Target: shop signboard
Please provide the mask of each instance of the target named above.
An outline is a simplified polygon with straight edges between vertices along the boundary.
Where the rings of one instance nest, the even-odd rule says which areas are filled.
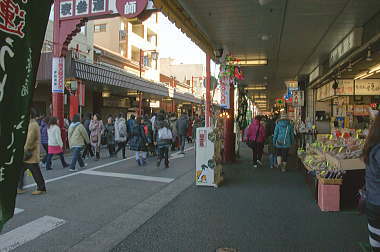
[[[321,66],[316,67],[310,74],[309,77],[309,83],[313,82],[316,79],[320,76],[321,72]]]
[[[293,91],[293,106],[296,107],[300,107],[304,106],[304,91]]]
[[[52,92],[55,93],[64,93],[64,58],[62,57],[53,57],[52,62],[53,69],[52,70]]]
[[[230,85],[228,81],[221,81],[220,84],[220,104],[221,108],[226,109],[230,109]]]
[[[59,11],[61,20],[68,19],[73,19],[98,16],[117,14],[124,17],[129,18],[134,18],[140,15],[144,11],[148,4],[148,0],[74,0],[60,0],[60,9]]]
[[[335,63],[350,51],[356,47],[360,46],[361,45],[361,41],[363,29],[361,28],[356,28],[348,34],[335,48],[330,54],[330,57],[329,62],[330,66],[334,65]]]
[[[353,95],[354,93],[354,80],[346,79],[344,80],[338,80],[338,88],[336,90],[336,95]]]
[[[158,100],[156,101],[151,101],[150,104],[149,103],[150,108],[160,108],[160,101]]]
[[[214,171],[215,165],[213,161],[214,151],[214,142],[210,141],[209,136],[212,132],[212,128],[207,127],[197,128],[196,149],[196,185],[201,186],[216,186],[214,179],[215,175]]]
[[[355,80],[355,95],[380,95],[380,79],[364,79],[362,80]]]

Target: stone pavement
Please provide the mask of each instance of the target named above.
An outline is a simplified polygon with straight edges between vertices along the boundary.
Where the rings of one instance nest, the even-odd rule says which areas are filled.
[[[235,164],[225,166],[225,184],[217,189],[211,188],[191,186],[177,197],[111,251],[131,251],[135,252],[144,251],[175,251],[188,252],[215,251],[219,248],[234,248],[240,251],[350,251],[361,251],[358,243],[367,242],[366,218],[357,214],[355,210],[331,213],[321,212],[311,195],[310,191],[305,183],[303,174],[295,168],[293,159],[288,172],[282,173],[276,169],[269,169],[264,161],[264,167],[253,169],[250,159],[251,155],[248,149],[243,147],[241,160]]]

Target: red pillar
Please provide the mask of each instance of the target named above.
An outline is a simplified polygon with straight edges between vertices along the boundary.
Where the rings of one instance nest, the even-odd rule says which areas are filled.
[[[224,126],[224,162],[229,163],[233,162],[235,159],[235,144],[234,123],[234,86],[232,83],[230,86],[230,107],[227,111],[230,117],[225,119]]]
[[[75,92],[77,93],[70,95],[70,119],[72,120],[75,114],[76,114],[80,111],[78,110],[79,104],[78,95],[78,91]]]
[[[211,95],[210,91],[211,83],[210,61],[211,59],[209,55],[207,55],[206,58],[206,106],[205,115],[206,127],[210,127],[211,125]]]

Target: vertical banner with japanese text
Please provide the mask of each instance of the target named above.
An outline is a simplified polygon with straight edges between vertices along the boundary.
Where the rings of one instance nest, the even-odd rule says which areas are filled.
[[[52,0],[1,0],[0,3],[0,154],[0,231],[5,222],[13,216],[15,204],[16,190],[20,175],[20,170],[22,166],[24,148],[29,120],[29,110],[33,94],[40,56],[47,24],[52,2]]]
[[[210,134],[212,133],[212,129],[207,127],[197,128],[196,141],[196,185],[201,186],[216,186],[215,181],[214,174],[215,164],[213,160],[214,152],[214,144],[209,138]]]

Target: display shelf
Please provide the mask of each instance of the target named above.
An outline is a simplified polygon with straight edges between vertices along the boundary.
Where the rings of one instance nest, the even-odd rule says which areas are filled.
[[[324,153],[326,160],[339,169],[348,171],[349,170],[361,170],[365,169],[365,165],[362,160],[358,159],[340,159],[336,157],[329,153]]]

